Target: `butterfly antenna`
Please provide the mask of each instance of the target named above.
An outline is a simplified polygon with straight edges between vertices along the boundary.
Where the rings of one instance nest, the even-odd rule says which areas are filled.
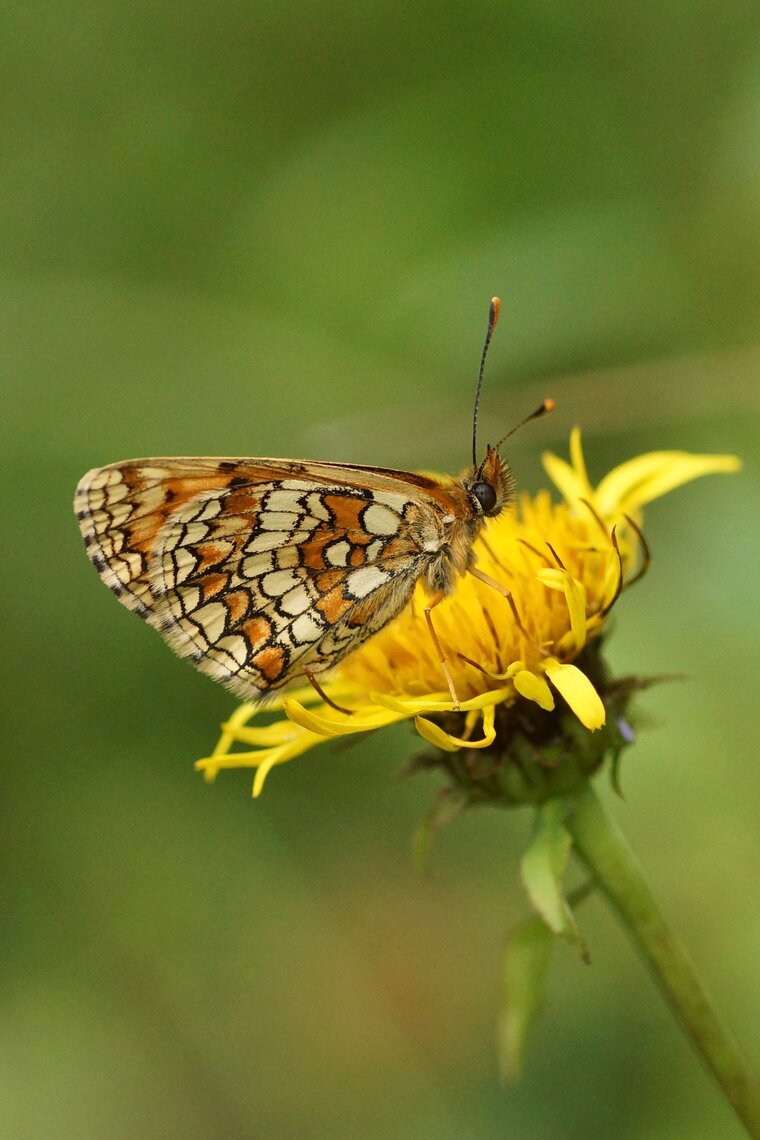
[[[509,438],[524,426],[531,421],[539,418],[553,411],[556,406],[556,402],[550,398],[546,398],[539,407],[521,421],[507,433],[502,438],[496,446],[495,451]]]
[[[499,297],[493,297],[490,301],[487,331],[481,357],[473,413],[473,434],[472,441],[473,467],[477,467],[477,426],[480,396],[487,353],[494,330],[500,314],[501,304]]]

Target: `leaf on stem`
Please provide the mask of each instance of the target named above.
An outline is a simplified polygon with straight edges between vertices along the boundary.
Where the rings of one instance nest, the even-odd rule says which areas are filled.
[[[563,888],[563,878],[572,846],[572,837],[564,825],[566,806],[562,800],[549,800],[537,810],[534,834],[521,860],[521,877],[532,906],[549,929],[572,944],[586,963],[590,960],[588,950],[581,936]]]

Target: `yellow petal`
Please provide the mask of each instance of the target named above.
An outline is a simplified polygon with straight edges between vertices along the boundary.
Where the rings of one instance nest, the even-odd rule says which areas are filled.
[[[571,433],[570,448],[572,465],[550,452],[545,452],[542,456],[542,463],[548,475],[569,504],[583,498],[593,499],[593,491],[588,479],[581,444],[580,428],[575,427]]]
[[[435,747],[444,751],[455,752],[459,750],[462,745],[457,739],[451,736],[436,724],[418,715],[415,719],[415,727],[420,736]]]
[[[253,798],[258,798],[263,790],[265,781],[271,770],[278,763],[284,762],[270,755],[266,760],[261,763],[257,768],[254,777],[252,789],[252,794]]]
[[[320,712],[305,709],[298,701],[289,699],[284,702],[284,710],[290,721],[319,736],[330,737],[363,732],[395,722],[403,717],[386,709],[368,706],[349,715],[333,712],[327,712],[327,706],[323,706]]]
[[[242,743],[262,747],[269,747],[287,741],[293,737],[293,726],[286,720],[275,721],[269,724],[257,727],[246,725],[235,726],[230,719],[223,727],[223,735],[214,752],[227,752],[233,743]]]
[[[576,665],[560,663],[550,659],[545,662],[545,669],[548,679],[561,695],[584,726],[593,731],[601,727],[606,722],[606,712],[601,699],[587,676]]]
[[[547,711],[554,710],[555,702],[549,686],[544,678],[524,669],[515,675],[513,682],[515,690],[522,696],[535,702],[543,709]]]
[[[403,698],[380,693],[371,693],[370,700],[374,703],[390,710],[394,710],[404,717],[433,712],[451,712],[455,710],[452,700],[437,699],[435,694],[430,698],[426,696]],[[472,710],[481,709],[501,703],[510,697],[512,689],[499,687],[460,702],[458,711],[467,712]]]
[[[550,452],[544,452],[541,457],[542,463],[547,474],[569,504],[581,498],[588,497],[588,491],[584,484],[583,480],[579,478],[573,467],[564,460]]]
[[[475,740],[454,736],[446,732],[439,726],[423,717],[419,716],[415,718],[415,726],[419,734],[430,743],[445,751],[456,751],[462,748],[486,748],[495,741],[495,710],[493,705],[483,709],[483,737]]]
[[[602,479],[596,491],[595,502],[601,514],[608,518],[621,513],[635,514],[641,506],[700,476],[713,473],[731,473],[740,469],[741,463],[737,457],[729,455],[704,455],[675,451],[661,451],[648,453],[628,461],[614,469]]]
[[[273,748],[261,749],[252,752],[234,751],[223,754],[216,754],[196,761],[194,766],[196,770],[203,772],[208,779],[213,780],[220,770],[235,769],[245,767],[256,767],[265,763],[282,763],[321,743],[321,738],[303,731],[295,731],[288,742]]]
[[[558,591],[564,591],[564,581],[566,573],[558,568],[540,568],[536,573],[536,578],[544,585],[548,588]]]
[[[581,429],[576,424],[571,431],[569,447],[571,462],[580,480],[585,487],[587,492],[591,492],[592,488],[588,478],[582,446]],[[587,493],[584,497],[589,497]]]
[[[433,693],[423,696],[411,696],[405,697],[377,692],[372,692],[369,697],[370,702],[397,713],[402,717],[411,717],[424,712],[450,712],[455,710],[451,698],[440,693]]]

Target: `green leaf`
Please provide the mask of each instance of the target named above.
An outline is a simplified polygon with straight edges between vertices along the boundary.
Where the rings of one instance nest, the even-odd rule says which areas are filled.
[[[549,929],[565,939],[575,947],[584,961],[589,962],[588,950],[580,934],[573,914],[564,893],[562,881],[572,846],[572,837],[564,825],[566,806],[562,800],[550,800],[537,810],[535,832],[521,860],[521,876],[531,904]]]
[[[554,934],[540,917],[531,917],[518,926],[508,938],[503,967],[502,1002],[498,1021],[497,1036],[500,1074],[504,1085],[513,1086],[518,1082],[522,1073],[524,1052],[529,1032],[543,1000],[553,938]]]

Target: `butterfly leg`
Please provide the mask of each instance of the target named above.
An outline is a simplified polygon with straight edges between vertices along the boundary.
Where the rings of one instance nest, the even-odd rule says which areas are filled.
[[[469,571],[473,576],[498,592],[504,597],[510,608],[518,628],[526,639],[533,644],[533,640],[528,633],[523,625],[512,594],[509,589],[485,573],[476,566],[471,566]]]
[[[312,672],[308,668],[304,668],[303,672],[308,681],[323,701],[336,711],[346,715],[353,715],[352,711],[341,706],[331,699],[323,689]]]
[[[441,664],[454,707],[455,711],[459,711],[460,703],[447,661],[434,627],[431,612],[444,598],[444,591],[439,591],[433,597],[423,612]]]

